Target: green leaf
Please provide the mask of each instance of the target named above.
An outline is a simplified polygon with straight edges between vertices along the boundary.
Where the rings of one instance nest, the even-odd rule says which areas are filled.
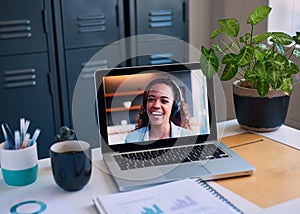
[[[279,53],[281,54],[285,54],[285,50],[283,45],[275,43],[274,42],[274,46]]]
[[[285,56],[281,54],[278,54],[273,61],[273,65],[275,66],[276,70],[278,70],[285,71],[287,68],[289,64],[289,62]]]
[[[227,51],[231,49],[232,46],[233,48],[234,42],[231,42],[227,45],[226,46],[224,50]]]
[[[245,80],[249,81],[254,80],[257,78],[257,74],[256,73],[251,71],[251,70],[248,69],[244,74],[244,76]]]
[[[262,97],[266,95],[269,91],[270,85],[269,81],[267,79],[263,79],[259,78],[257,81],[257,90],[258,94]]]
[[[222,62],[222,64],[234,64],[236,62],[237,56],[237,55],[233,53],[228,53],[230,54],[227,54],[223,57]]]
[[[289,69],[292,74],[297,74],[299,71],[299,66],[296,64],[292,62],[290,62]]]
[[[260,48],[255,48],[254,51],[254,55],[255,59],[257,59],[259,61],[264,61],[264,58],[265,54],[258,49]]]
[[[245,36],[240,37],[239,41],[243,43],[250,43],[251,39],[251,34],[250,33],[246,33]]]
[[[235,64],[226,64],[226,65],[221,76],[221,80],[224,81],[230,80],[231,79],[237,74],[238,70],[238,66]]]
[[[226,34],[233,37],[237,37],[239,32],[239,29],[240,27],[237,19],[230,18],[228,19],[224,19],[218,20],[218,23],[221,31]]]
[[[269,32],[266,33],[257,35],[253,37],[253,44],[258,44],[264,41],[269,37],[271,36],[271,33]]]
[[[268,47],[264,44],[259,44],[256,46],[263,50],[268,50]]]
[[[253,55],[253,49],[254,47],[250,45],[245,45],[241,50],[238,56],[238,58],[237,62],[240,67],[246,66],[247,65],[251,62]]]
[[[280,89],[284,92],[288,92],[286,93],[291,94],[293,90],[293,83],[292,78],[286,78],[288,79],[284,79],[282,85],[281,83]]]
[[[201,51],[202,53],[200,59],[200,68],[201,68],[203,73],[207,78],[211,78],[214,74],[218,72],[219,66],[219,62],[218,58],[212,48],[211,47],[208,51],[204,46],[202,46]]]
[[[270,79],[270,84],[272,85],[273,89],[278,89],[280,86],[282,82],[280,73],[279,72],[281,71],[274,70],[270,70],[268,73],[269,81]]]
[[[272,38],[270,40],[271,42],[283,45],[289,45],[293,43],[293,38],[287,34],[282,32],[273,32],[272,34]]]
[[[213,44],[212,47],[213,45],[213,49],[214,47],[216,51],[220,53],[224,53],[223,52],[219,45],[217,44]]]
[[[295,49],[293,52],[293,53],[298,59],[300,56],[300,51],[299,51]]]
[[[300,32],[296,32],[296,36],[293,37],[293,41],[294,40],[296,44],[300,45]]]
[[[273,72],[271,71],[277,70],[276,65],[273,60],[269,60],[264,62],[265,64],[266,69],[268,73]]]
[[[247,23],[252,25],[253,26],[264,20],[269,14],[271,12],[271,8],[267,6],[259,6],[261,7],[257,7],[253,12],[252,11],[247,20]]]
[[[217,29],[211,33],[210,38],[211,39],[213,39],[218,36],[221,32],[221,30],[219,29]]]
[[[267,76],[265,64],[260,61],[258,61],[255,65],[255,70],[259,77],[263,79],[267,78]]]

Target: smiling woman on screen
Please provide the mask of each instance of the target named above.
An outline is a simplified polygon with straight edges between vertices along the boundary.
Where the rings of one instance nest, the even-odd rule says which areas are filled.
[[[175,81],[169,78],[158,78],[150,82],[146,87],[143,96],[143,102],[142,107],[139,113],[136,128],[135,130],[131,132],[126,136],[125,143],[146,141],[149,140],[155,140],[167,138],[177,137],[188,136],[193,134],[190,129],[189,116],[188,108],[182,97],[181,92]]]

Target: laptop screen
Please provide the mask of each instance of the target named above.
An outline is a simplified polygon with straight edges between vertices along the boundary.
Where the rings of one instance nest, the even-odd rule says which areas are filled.
[[[187,64],[177,64],[153,66],[147,66],[120,68],[116,68],[109,70],[100,70],[96,71],[95,77],[97,93],[98,118],[100,131],[102,141],[111,148],[118,150],[124,150],[141,149],[147,147],[151,148],[169,145],[174,145],[175,142],[182,144],[202,142],[208,139],[211,133],[215,131],[215,127],[211,124],[216,122],[211,116],[215,114],[211,107],[213,98],[210,95],[213,88],[210,82],[212,80],[207,80],[200,69],[198,63],[191,63]]]

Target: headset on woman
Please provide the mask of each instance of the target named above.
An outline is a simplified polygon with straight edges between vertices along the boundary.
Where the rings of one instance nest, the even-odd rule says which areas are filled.
[[[172,107],[170,118],[170,119],[175,125],[190,129],[189,116],[188,108],[186,103],[184,102],[181,91],[177,84],[176,85],[175,81],[170,78],[158,78],[153,80],[146,86],[146,87],[143,94],[143,100],[141,110],[139,113],[137,122],[138,122],[136,129],[144,127],[148,125],[149,121],[149,119],[146,110],[148,94],[151,87],[156,84],[163,84],[167,85],[171,87],[174,94],[174,101]]]

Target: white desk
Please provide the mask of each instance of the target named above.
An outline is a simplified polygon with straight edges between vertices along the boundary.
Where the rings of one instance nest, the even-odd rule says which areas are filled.
[[[91,201],[94,196],[116,192],[116,188],[109,175],[108,175],[99,168],[103,168],[99,149],[93,149],[93,168],[91,180],[84,189],[74,192],[67,192],[61,189],[56,185],[52,176],[49,159],[40,160],[39,165],[39,176],[37,182],[31,185],[24,187],[7,187],[4,182],[1,174],[0,177],[0,207],[1,213],[9,213],[9,209],[14,205],[23,201],[34,200],[39,200],[47,204],[47,209],[44,213],[78,213],[82,214],[87,213],[98,213]],[[300,210],[300,198],[265,209],[263,209],[240,197],[214,182],[208,182],[217,190],[241,209],[247,213],[293,213]],[[296,140],[300,139],[300,131],[284,126],[277,131],[263,134],[265,136],[281,142],[283,142],[299,149],[300,146],[297,145]],[[220,124],[220,137],[228,136],[245,132],[244,130],[240,129],[235,120]]]

